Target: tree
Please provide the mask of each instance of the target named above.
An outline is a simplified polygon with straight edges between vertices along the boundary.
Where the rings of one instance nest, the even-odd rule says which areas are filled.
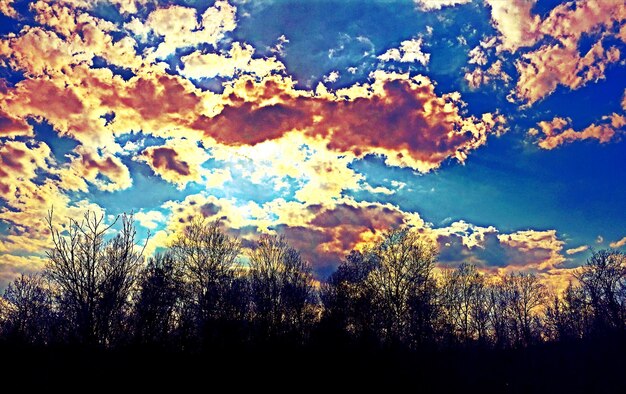
[[[383,237],[371,250],[370,255],[376,267],[370,273],[368,277],[368,284],[374,293],[381,315],[382,321],[383,337],[390,342],[405,342],[411,337],[421,340],[429,335],[431,321],[433,316],[433,288],[434,284],[432,273],[437,254],[435,245],[423,239],[417,232],[404,228],[390,230]]]
[[[139,248],[136,242],[136,232],[132,215],[122,215],[121,228],[110,240],[106,239],[107,234],[112,231],[119,218],[107,226],[104,222],[104,215],[100,216],[87,211],[81,223],[71,218],[65,228],[59,229],[53,225],[53,215],[52,210],[46,218],[52,238],[53,246],[48,252],[48,262],[44,271],[45,277],[50,280],[57,295],[60,309],[69,326],[69,334],[82,343],[108,345],[117,334],[121,335],[129,309],[131,291],[134,286],[138,269],[143,261],[142,255],[145,245]]]
[[[210,332],[215,328],[218,320],[228,319],[229,304],[231,300],[228,296],[230,287],[234,278],[237,260],[240,250],[240,243],[238,239],[228,236],[220,227],[219,221],[209,222],[205,219],[194,219],[176,237],[170,245],[171,253],[181,266],[189,297],[187,301],[193,324],[206,337],[215,334]]]
[[[592,330],[593,322],[593,313],[587,301],[583,287],[579,284],[575,284],[570,281],[567,287],[562,294],[552,294],[549,305],[546,308],[546,313],[545,320],[546,328],[545,333],[549,340],[558,341],[580,340],[587,336]]]
[[[170,253],[164,254],[157,254],[154,258],[150,258],[146,267],[142,270],[138,283],[139,288],[137,293],[134,310],[135,322],[135,337],[140,343],[159,344],[166,344],[174,334],[181,312],[183,297],[183,286],[182,271],[176,261]]]
[[[4,330],[4,335],[14,340],[34,344],[48,344],[52,339],[52,332],[55,321],[55,315],[52,305],[52,294],[40,275],[26,275],[22,274],[11,283],[4,292],[4,299],[7,303]]]
[[[626,254],[613,250],[604,250],[593,253],[576,277],[581,284],[585,299],[592,311],[593,317],[593,330],[597,332],[614,331],[623,331],[626,314]]]
[[[535,274],[512,273],[502,277],[502,294],[511,318],[512,331],[515,335],[515,340],[518,345],[522,346],[526,346],[532,343],[539,338],[539,326],[538,309],[543,306],[546,298],[546,289]]]
[[[313,283],[309,264],[303,261],[298,251],[289,246],[283,235],[271,235],[263,234],[249,254],[250,279],[254,316],[260,326],[261,335],[266,335],[271,338],[288,335],[294,335],[302,339],[307,333],[308,324],[313,317],[312,312]]]
[[[373,337],[375,333],[374,294],[371,287],[366,282],[369,275],[375,266],[365,253],[357,251],[351,251],[334,272],[322,286],[321,297],[325,309],[324,316],[324,322],[333,328],[349,334],[358,340]]]
[[[488,306],[483,277],[472,264],[463,263],[456,270],[444,272],[441,293],[441,297],[447,321],[454,335],[462,342],[468,342],[475,339],[484,339],[486,335]]]

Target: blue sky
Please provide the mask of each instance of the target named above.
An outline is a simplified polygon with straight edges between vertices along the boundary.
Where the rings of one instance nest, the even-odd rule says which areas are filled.
[[[250,241],[260,232],[283,232],[323,278],[351,248],[359,248],[389,226],[410,225],[439,245],[441,266],[455,266],[467,260],[490,272],[529,271],[562,284],[594,249],[626,245],[625,98],[626,5],[611,0],[547,1],[511,0],[319,1],[41,1],[37,2],[1,0],[0,5],[0,287],[20,272],[35,272],[45,264],[46,233],[41,219],[52,206],[60,217],[79,218],[86,209],[110,216],[134,211],[142,238],[150,232],[149,253],[164,247],[191,217],[222,218],[226,229]]]

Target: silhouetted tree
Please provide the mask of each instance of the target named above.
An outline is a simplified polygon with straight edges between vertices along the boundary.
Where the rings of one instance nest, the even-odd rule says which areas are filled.
[[[159,344],[165,344],[172,339],[178,326],[184,297],[183,278],[183,273],[179,265],[170,253],[158,254],[153,258],[149,258],[147,266],[142,271],[139,278],[134,312],[135,336],[140,343]]]
[[[434,245],[424,239],[417,232],[407,229],[394,229],[384,234],[382,240],[373,247],[369,254],[376,267],[370,272],[367,281],[368,285],[374,294],[381,320],[383,337],[389,342],[406,342],[410,337],[422,339],[430,336],[431,326],[433,317],[433,290],[434,282],[432,274],[437,253]]]
[[[40,275],[26,275],[22,274],[11,283],[4,292],[4,299],[6,303],[4,313],[4,323],[2,331],[5,336],[11,339],[32,344],[48,344],[52,339],[52,331],[55,324],[56,316],[53,310],[51,292]]]
[[[593,318],[593,330],[599,333],[610,331],[623,331],[626,314],[626,254],[613,250],[595,251],[583,267],[580,273],[575,276],[579,280],[585,301],[591,309]]]
[[[129,311],[131,290],[135,282],[137,271],[143,261],[142,253],[143,249],[136,245],[136,232],[132,215],[122,215],[121,229],[110,240],[106,240],[107,232],[112,231],[117,219],[107,226],[104,222],[104,216],[99,217],[94,213],[87,212],[81,222],[71,219],[64,228],[59,229],[53,225],[53,216],[51,211],[47,220],[52,237],[53,247],[48,252],[48,261],[43,275],[51,281],[58,298],[58,305],[63,318],[67,320],[69,334],[81,342],[95,344],[108,344],[118,334],[122,334],[122,329]]]
[[[489,309],[488,299],[485,290],[484,277],[479,273],[474,265],[464,263],[453,271],[444,271],[441,293],[442,310],[445,314],[445,320],[453,334],[462,342],[468,342],[477,339],[485,339],[487,335],[487,329]]]
[[[313,295],[313,285],[310,266],[301,257],[298,251],[288,245],[283,235],[269,235],[263,234],[249,254],[251,295],[253,303],[253,316],[261,330],[261,335],[266,335],[270,338],[288,335],[297,335],[300,339],[306,335],[309,324],[314,317],[314,307],[311,303]]]
[[[371,259],[367,258],[365,254],[358,251],[351,251],[335,271],[322,286],[321,297],[325,309],[324,318],[324,323],[330,325],[332,329],[347,333],[356,339],[365,340],[375,337],[376,333],[375,315],[373,311],[374,305],[374,293],[372,287],[367,285],[366,281],[371,272],[376,266]]]
[[[235,272],[237,258],[240,252],[240,243],[238,239],[228,236],[220,227],[219,221],[208,222],[204,219],[193,219],[176,237],[170,245],[170,249],[175,259],[180,263],[188,294],[187,305],[188,317],[192,323],[206,339],[219,334],[213,330],[218,329],[218,321],[229,318],[228,313],[231,309],[229,302],[234,301],[228,296]]]
[[[540,322],[538,314],[546,299],[546,289],[535,274],[514,273],[503,276],[501,285],[503,290],[501,294],[508,309],[511,327],[511,331],[515,336],[515,343],[519,346],[525,346],[531,344],[540,337]]]

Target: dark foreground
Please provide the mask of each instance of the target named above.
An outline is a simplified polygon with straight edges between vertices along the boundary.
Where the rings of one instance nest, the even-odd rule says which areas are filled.
[[[88,349],[83,347],[37,348],[3,344],[0,349],[2,367],[0,373],[3,383],[16,382],[22,389],[61,387],[72,390],[141,388],[180,389],[198,387],[205,392],[217,391],[217,385],[229,387],[234,391],[246,389],[258,392],[261,388],[282,391],[393,388],[406,387],[412,392],[456,392],[532,393],[539,392],[572,393],[617,393],[626,390],[626,340],[606,339],[572,343],[549,344],[518,350],[489,350],[473,349],[412,352],[387,350],[297,348],[280,346],[242,347],[235,349],[186,353],[144,348],[126,348],[121,350]]]

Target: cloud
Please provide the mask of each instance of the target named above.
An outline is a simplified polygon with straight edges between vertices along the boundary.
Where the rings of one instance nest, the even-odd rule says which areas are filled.
[[[167,243],[171,236],[194,217],[204,217],[210,220],[221,219],[225,227],[234,235],[241,237],[245,244],[250,244],[260,232],[282,233],[292,243],[313,266],[319,274],[329,273],[350,250],[361,248],[391,227],[406,224],[421,229],[425,224],[418,214],[404,212],[390,204],[359,202],[346,198],[329,204],[314,204],[295,202],[289,202],[279,199],[261,205],[251,202],[241,205],[231,200],[218,198],[202,193],[186,197],[182,202],[168,202],[163,207],[171,212],[167,229],[155,235],[155,239]]]
[[[49,147],[44,143],[37,143],[29,147],[25,142],[11,141],[0,141],[0,196],[11,202],[17,194],[21,193],[21,188],[28,184],[32,186],[32,181],[36,178],[38,168],[48,168],[46,160],[49,159],[51,153]]]
[[[13,18],[17,17],[17,13],[13,7],[14,0],[0,0],[0,13]]]
[[[534,51],[525,54],[515,64],[520,76],[512,96],[531,104],[554,92],[559,85],[567,87],[574,90],[584,86],[589,82],[596,82],[604,77],[605,70],[609,64],[618,62],[621,54],[618,48],[612,47],[605,49],[600,39],[583,55],[579,54],[576,42],[568,41],[565,45],[561,43],[545,45]]]
[[[544,149],[550,150],[564,144],[576,141],[592,139],[596,140],[600,143],[607,143],[618,137],[622,133],[621,129],[626,125],[626,118],[622,115],[614,113],[601,119],[605,122],[600,124],[591,124],[579,132],[570,127],[571,120],[558,117],[553,118],[551,121],[542,121],[538,123],[539,129],[533,128],[529,130],[529,135],[536,136],[541,132],[543,136],[537,140],[538,146]]]
[[[612,248],[620,248],[626,245],[626,237],[623,238],[617,241],[610,243],[610,245],[608,245]]]
[[[234,30],[236,26],[235,16],[236,8],[225,1],[216,1],[214,5],[206,10],[198,21],[195,9],[174,5],[164,8],[159,8],[150,13],[145,24],[155,35],[163,38],[163,42],[159,44],[154,53],[155,58],[164,58],[173,53],[179,48],[191,47],[201,44],[215,45],[218,41],[224,37],[225,33]]]
[[[456,92],[441,95],[435,95],[433,82],[427,77],[376,72],[372,84],[354,86],[331,93],[325,89],[319,90],[317,95],[295,90],[288,80],[266,79],[258,83],[251,80],[240,81],[224,92],[231,100],[215,118],[201,117],[191,125],[219,143],[230,145],[254,145],[264,141],[279,138],[289,131],[298,130],[308,136],[325,140],[328,149],[361,157],[367,154],[379,154],[386,157],[386,164],[409,167],[425,172],[438,167],[445,159],[454,158],[463,163],[470,151],[484,144],[489,134],[499,134],[503,129],[504,117],[485,112],[481,117],[461,116],[461,108],[465,105]],[[387,130],[383,139],[379,130]]]
[[[460,220],[446,227],[429,229],[425,232],[437,241],[440,253],[439,258],[440,264],[445,267],[456,266],[464,262],[472,263],[484,270],[502,273],[512,271],[535,272],[547,272],[562,265],[565,259],[561,254],[564,242],[558,238],[555,230],[538,231],[534,230],[527,230],[510,233],[501,233],[494,227],[481,227]]]
[[[499,59],[491,64],[486,70],[480,69],[482,68],[477,68],[470,72],[465,73],[464,77],[471,89],[476,89],[483,85],[487,84],[495,80],[501,80],[507,83],[510,81],[511,77],[506,73],[502,70],[502,61]]]
[[[152,146],[145,149],[141,153],[136,159],[147,163],[153,170],[157,174],[167,181],[178,185],[179,189],[183,189],[189,182],[201,182],[203,178],[209,171],[202,168],[202,164],[208,160],[210,156],[197,142],[186,139],[177,138],[168,140],[164,146]]]
[[[403,41],[401,43],[399,48],[393,48],[388,50],[377,58],[384,62],[395,61],[395,62],[410,63],[417,62],[425,66],[427,65],[430,59],[430,54],[422,52],[423,38],[419,36],[419,38]]]
[[[326,82],[332,83],[336,82],[339,78],[340,77],[340,73],[337,71],[331,71],[329,74],[323,77],[323,81]]]
[[[425,11],[434,10],[438,10],[444,7],[457,5],[469,3],[472,0],[413,0],[419,8]]]
[[[253,58],[255,50],[251,45],[234,42],[227,54],[209,53],[204,53],[201,51],[195,51],[188,55],[180,57],[184,67],[180,72],[182,76],[195,79],[210,78],[218,76],[225,77],[232,77],[239,73],[250,73],[260,78],[265,77],[273,73],[284,71],[285,66],[274,57],[266,58]]]
[[[537,0],[513,0],[509,1],[485,0],[491,9],[491,18],[495,28],[499,31],[496,48],[497,54],[523,52],[520,58],[514,62],[520,76],[516,87],[511,93],[510,100],[516,100],[530,105],[551,94],[559,86],[564,86],[573,90],[604,78],[605,71],[608,66],[619,61],[621,53],[616,46],[605,47],[605,38],[614,34],[620,37],[619,28],[626,19],[626,5],[622,2],[610,0],[584,0],[565,2],[554,7],[544,18],[532,12]],[[579,53],[580,40],[586,35],[596,41],[586,53]],[[476,86],[477,75],[467,75],[467,79]],[[482,60],[477,53],[473,53],[474,60]]]
[[[11,115],[4,111],[0,107],[0,137],[10,137],[23,136],[30,137],[33,135],[32,128],[25,120],[17,118]]]
[[[39,256],[18,256],[0,253],[0,291],[2,291],[15,279],[21,274],[36,273],[40,271],[45,265],[46,259]]]
[[[133,14],[143,7],[153,0],[106,0],[111,5],[117,7],[120,12],[125,15],[128,14]],[[91,9],[102,4],[102,0],[39,0],[38,3],[56,3],[65,6],[69,6],[74,8]]]
[[[132,186],[132,179],[128,168],[124,165],[120,159],[112,154],[106,153],[101,155],[84,145],[80,145],[74,150],[78,156],[73,158],[68,169],[61,170],[61,177],[62,181],[66,177],[73,179],[74,177],[88,181],[92,183],[101,190],[108,191],[113,191],[126,189]],[[83,186],[80,190],[86,191]],[[71,181],[71,185],[75,184]]]
[[[150,230],[154,230],[162,223],[166,220],[165,216],[161,211],[152,210],[154,211],[141,212],[141,211],[134,214],[134,219],[142,226]]]
[[[532,10],[535,4],[536,0],[510,0],[506,1],[496,0],[484,0],[491,8],[491,18],[495,27],[500,33],[501,40],[500,49],[515,52],[520,46],[532,46],[541,36],[538,30],[541,20],[539,16],[532,14]]]
[[[588,250],[589,248],[589,246],[587,245],[584,245],[574,248],[567,249],[566,252],[567,255],[572,255],[580,253]]]

